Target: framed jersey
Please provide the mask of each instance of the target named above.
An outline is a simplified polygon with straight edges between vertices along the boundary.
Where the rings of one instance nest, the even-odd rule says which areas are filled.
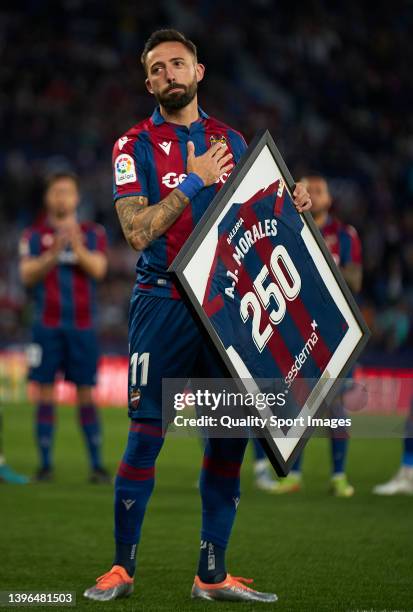
[[[369,331],[345,282],[309,212],[298,214],[291,199],[294,182],[269,132],[257,135],[223,187],[217,195],[170,267],[180,291],[189,302],[192,310],[211,339],[228,372],[242,390],[254,394],[277,391],[276,396],[284,399],[275,406],[250,406],[249,410],[253,416],[268,417],[260,435],[268,456],[279,475],[286,475],[314,429],[315,420],[340,390],[343,381],[368,340]]]

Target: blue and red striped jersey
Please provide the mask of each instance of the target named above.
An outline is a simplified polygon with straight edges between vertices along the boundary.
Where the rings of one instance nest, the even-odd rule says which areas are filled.
[[[247,146],[241,134],[223,123],[209,116],[199,108],[199,119],[187,127],[166,122],[157,107],[151,117],[129,129],[115,144],[113,154],[114,200],[124,197],[141,195],[147,197],[150,205],[157,204],[182,182],[186,178],[187,143],[190,139],[195,144],[195,155],[202,155],[216,141],[226,142],[235,162],[239,161]],[[136,266],[137,276],[136,291],[143,293],[179,299],[179,294],[167,272],[168,268],[206,210],[215,195],[229,177],[224,173],[214,185],[204,188],[195,196],[181,215],[165,234],[156,239],[141,253]]]
[[[345,335],[348,325],[323,281],[305,244],[301,234],[304,224],[282,182],[277,180],[265,190],[261,190],[246,202],[233,205],[218,227],[218,241],[204,296],[203,307],[227,351],[231,346],[238,354],[254,379],[278,379],[288,388],[296,378],[318,379]]]
[[[45,278],[33,287],[34,307],[34,322],[39,323],[47,327],[60,328],[88,329],[96,325],[96,281],[86,274],[76,262],[76,256],[69,246],[60,253],[58,264],[48,272]],[[50,249],[54,242],[55,230],[46,221],[25,230],[20,241],[19,249],[21,257],[36,257]],[[90,250],[105,253],[107,244],[106,233],[103,227],[91,222],[85,222],[80,224],[85,246]]]
[[[320,229],[327,245],[335,261],[338,266],[344,266],[349,263],[362,264],[361,249],[361,243],[356,230],[353,226],[344,224],[336,218],[329,215],[325,224]]]

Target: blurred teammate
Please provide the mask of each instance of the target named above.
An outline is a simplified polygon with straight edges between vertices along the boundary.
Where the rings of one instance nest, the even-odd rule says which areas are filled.
[[[113,567],[84,593],[87,598],[105,601],[128,595],[132,592],[137,549],[146,508],[154,486],[155,462],[163,444],[161,403],[162,378],[223,378],[225,374],[203,340],[197,327],[166,270],[247,147],[243,137],[230,127],[207,115],[197,104],[197,88],[204,75],[204,66],[197,62],[196,47],[181,34],[173,30],[161,30],[153,34],[146,43],[142,57],[148,91],[154,95],[159,105],[151,116],[129,130],[116,142],[113,153],[114,175],[114,197],[119,218],[128,243],[142,254],[137,264],[137,280],[132,296],[129,324],[130,361],[129,386],[129,414],[131,421],[128,442],[115,482],[115,531],[116,549]],[[221,599],[235,601],[276,601],[276,595],[258,592],[247,587],[243,579],[231,577],[226,569],[225,554],[240,497],[239,476],[247,439],[207,439],[200,481],[202,504],[202,526],[199,564],[192,590],[192,597],[207,600]],[[312,206],[307,192],[300,184],[295,191],[295,204],[300,211]]]
[[[399,494],[413,494],[413,398],[410,407],[410,412],[406,421],[405,430],[405,437],[403,443],[403,450],[400,468],[393,478],[383,484],[378,485],[373,488],[373,493],[378,495],[389,496]]]
[[[39,401],[36,413],[35,432],[40,458],[40,466],[35,477],[40,481],[50,480],[53,474],[52,445],[55,426],[54,384],[57,372],[63,372],[66,379],[76,384],[79,409],[79,418],[89,452],[92,482],[109,482],[109,477],[102,465],[101,454],[101,434],[98,413],[92,397],[92,390],[95,383],[98,352],[96,329],[96,282],[105,276],[107,266],[106,249],[106,234],[102,227],[93,223],[78,223],[76,214],[79,202],[78,180],[75,175],[63,172],[52,175],[47,182],[45,193],[46,216],[43,221],[25,231],[20,243],[20,274],[23,284],[32,290],[34,302],[34,321],[32,331],[32,342],[28,352],[30,369],[29,378],[39,384]]]
[[[344,224],[330,214],[332,201],[327,182],[322,176],[314,175],[302,179],[310,195],[313,204],[311,212],[316,223],[321,232],[332,255],[350,289],[356,294],[361,290],[362,278],[361,246],[359,238],[354,227]],[[348,449],[348,433],[345,428],[330,429],[332,467],[331,488],[335,496],[342,497],[351,497],[354,493],[354,487],[348,482],[345,472],[345,467]],[[301,454],[287,477],[279,482],[275,493],[287,493],[301,490],[301,470],[302,454]],[[344,418],[343,394],[340,394],[329,408],[335,418]]]

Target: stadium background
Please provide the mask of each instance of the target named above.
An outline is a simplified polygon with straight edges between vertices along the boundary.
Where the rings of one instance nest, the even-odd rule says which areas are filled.
[[[314,1],[303,4],[257,0],[241,2],[166,0],[158,2],[29,1],[0,9],[0,225],[0,374],[5,411],[7,455],[25,472],[35,466],[29,405],[8,403],[11,386],[23,400],[21,352],[29,339],[30,307],[17,276],[17,242],[23,228],[35,220],[41,209],[42,178],[51,170],[71,168],[80,174],[82,193],[81,216],[103,223],[110,237],[109,275],[101,287],[99,329],[104,355],[125,355],[127,314],[136,258],[122,237],[111,199],[111,151],[114,140],[153,109],[153,101],[145,91],[138,55],[151,30],[168,25],[181,29],[198,44],[199,58],[207,67],[207,76],[199,91],[201,107],[242,131],[249,141],[258,129],[268,127],[295,178],[313,169],[327,176],[339,217],[357,227],[363,245],[364,279],[360,305],[373,334],[361,361],[364,366],[402,369],[413,367],[413,121],[411,112],[413,49],[411,42],[413,11],[412,2],[378,3],[371,9],[367,3]],[[314,516],[313,533],[304,545],[309,558],[318,563],[318,576],[309,588],[294,594],[291,609],[340,610],[338,599],[331,608],[331,597],[340,592],[340,585],[359,583],[351,560],[355,555],[363,565],[364,581],[353,594],[354,607],[374,604],[408,606],[407,566],[403,566],[406,515],[411,512],[407,499],[379,507],[376,523],[368,518],[371,538],[381,540],[373,546],[367,536],[361,549],[354,540],[356,522],[365,517],[372,502],[368,490],[398,463],[400,442],[382,441],[379,462],[375,442],[355,441],[350,452],[350,473],[356,475],[355,517],[324,496],[321,477],[327,473],[327,454],[319,439],[309,453],[314,493],[301,495],[301,500],[257,498],[250,492],[250,511],[263,518],[273,503],[279,524],[292,518],[292,526],[303,526],[309,513]],[[57,502],[53,490],[37,493],[34,511],[44,530],[33,534],[24,511],[30,492],[1,493],[4,516],[14,518],[10,531],[14,561],[21,569],[26,544],[37,547],[41,537],[49,555],[54,555],[52,529],[60,530],[59,512],[63,512],[71,537],[62,536],[66,555],[73,554],[77,533],[94,538],[84,557],[90,564],[71,574],[74,589],[100,572],[110,552],[110,541],[101,548],[96,542],[110,536],[110,492],[92,493],[75,479],[84,458],[71,455],[78,444],[71,419],[62,411],[57,460],[63,462]],[[344,558],[347,574],[337,570],[336,583],[323,583],[323,558],[312,551],[311,542],[327,555],[339,547],[330,512],[335,513],[345,535]],[[122,449],[126,425],[118,411],[106,410],[108,460],[114,469]],[[185,470],[199,448],[173,443],[178,452],[172,462],[162,459],[160,480],[173,484],[176,469]],[[169,508],[179,522],[181,504],[171,488],[153,500],[158,516],[156,546],[162,546],[162,512]],[[293,546],[296,572],[305,571],[306,563],[299,557],[301,539],[291,525],[276,557]],[[24,564],[23,573],[31,587],[69,587],[56,570],[53,585]],[[96,504],[106,512],[93,523],[70,504],[74,492],[84,500],[84,512],[96,513]],[[394,559],[390,571],[376,562],[390,546]],[[0,584],[2,589],[18,585],[11,565]],[[198,504],[177,480],[178,492],[189,506]],[[148,597],[145,609],[167,609],[172,600],[155,604]],[[160,566],[147,545],[144,552],[151,568]],[[279,570],[288,586],[287,560]],[[270,538],[269,526],[253,537]],[[273,556],[269,547],[263,552],[267,563]],[[183,538],[182,526],[176,535]]]

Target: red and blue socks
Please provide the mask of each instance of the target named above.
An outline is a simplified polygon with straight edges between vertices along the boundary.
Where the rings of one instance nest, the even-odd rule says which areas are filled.
[[[101,451],[101,429],[99,416],[96,406],[92,403],[79,406],[78,411],[80,425],[83,431],[89,454],[92,469],[98,469],[102,468]]]
[[[198,574],[202,581],[212,583],[220,582],[226,577],[225,553],[240,497],[240,470],[248,439],[211,439],[206,442],[204,458],[200,481],[200,487],[202,502],[202,540]],[[131,577],[134,573],[136,566],[136,552],[146,508],[154,487],[155,477],[155,463],[163,444],[162,425],[161,420],[132,420],[129,433],[127,446],[115,482],[115,534],[116,548],[114,564],[123,566]]]
[[[331,438],[331,443],[332,465],[333,475],[344,474],[348,448],[349,439],[347,435],[343,435],[343,437],[337,437],[336,434]]]
[[[225,561],[226,547],[219,546],[209,541],[201,540],[199,561],[197,574],[201,581],[207,583],[212,583],[216,584],[225,580],[227,574]]]
[[[42,470],[50,470],[52,467],[51,455],[55,428],[55,409],[53,403],[48,403],[40,402],[37,407],[36,411],[35,426],[35,433],[40,459],[40,466]]]
[[[337,475],[341,475],[345,472],[349,441],[349,434],[346,427],[339,427],[335,429],[330,429],[331,443],[331,448],[332,470],[333,476]],[[335,402],[331,408],[331,413],[334,418],[345,419],[346,415],[343,404],[339,402]]]
[[[240,471],[248,439],[228,439],[212,438],[207,440],[205,450],[200,480],[200,488],[202,503],[202,523],[200,555],[198,569],[198,576],[204,583],[218,583],[226,578],[225,553],[231,532],[240,498]]]
[[[55,430],[55,407],[53,403],[40,402],[37,407],[35,425],[35,433],[40,457],[41,469],[48,470],[52,468],[52,460],[51,456]],[[91,404],[79,406],[79,418],[82,429],[84,433],[89,453],[91,464],[94,469],[101,467],[101,434],[99,418],[95,405]]]
[[[347,456],[349,439],[347,433],[338,434],[335,432],[331,437],[331,449],[332,469],[333,475],[345,473],[345,465]],[[303,453],[300,453],[292,467],[291,472],[294,473],[301,473],[301,468]]]
[[[349,436],[347,429],[344,427],[330,430],[331,446],[331,451],[332,471],[333,475],[343,474],[345,471],[346,461],[348,452]],[[332,413],[336,418],[345,418],[344,408],[342,405],[334,405]],[[292,467],[291,472],[294,473],[300,473],[303,455],[303,453],[300,453]]]
[[[155,481],[155,462],[164,442],[162,434],[162,422],[158,420],[132,420],[129,433],[127,446],[115,480],[115,534],[116,548],[114,564],[123,566],[131,577],[134,573],[136,566],[136,550],[147,505],[153,490]]]

